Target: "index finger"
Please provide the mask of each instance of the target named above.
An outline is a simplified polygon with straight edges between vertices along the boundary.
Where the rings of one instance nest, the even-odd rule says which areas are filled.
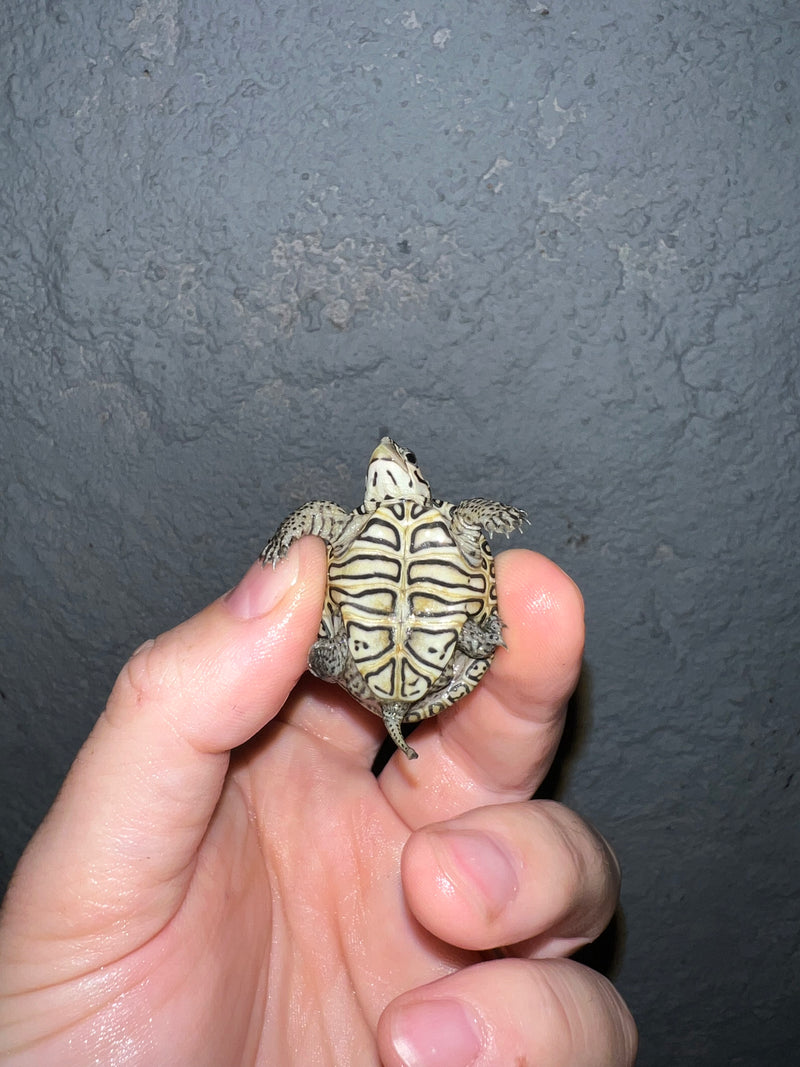
[[[508,649],[499,649],[486,676],[471,694],[438,717],[423,723],[414,734],[414,745],[421,758],[410,763],[402,754],[395,754],[380,776],[380,785],[387,799],[412,828],[447,818],[479,806],[525,799],[533,795],[548,771],[561,736],[567,703],[579,675],[584,640],[583,601],[575,583],[555,564],[539,554],[525,550],[511,550],[496,557],[499,612],[506,626],[503,633]]]
[[[20,861],[6,900],[6,935],[27,936],[26,916],[37,915],[37,939],[46,946],[75,938],[67,966],[87,969],[132,950],[152,937],[185,898],[198,852],[218,802],[228,768],[230,749],[246,741],[277,713],[305,666],[307,651],[318,626],[324,588],[324,547],[310,537],[293,546],[290,560],[275,572],[253,565],[234,591],[137,651],[120,674],[107,706],[81,750],[49,814]],[[52,983],[50,955],[45,951],[40,964]],[[32,989],[42,977],[26,979]]]

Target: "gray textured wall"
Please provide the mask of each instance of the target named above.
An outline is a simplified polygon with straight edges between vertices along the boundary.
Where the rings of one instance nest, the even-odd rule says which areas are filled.
[[[760,1065],[792,1062],[798,1048],[798,556],[798,250],[800,246],[800,12],[794,0],[553,0],[549,2],[337,0],[279,6],[270,0],[146,0],[118,3],[5,0],[0,7],[0,330],[2,349],[2,851],[6,874],[48,804],[124,659],[142,639],[178,621],[233,583],[289,508],[320,492],[356,504],[368,455],[381,428],[416,450],[437,492],[451,499],[484,492],[527,506],[534,520],[526,542],[551,555],[582,584],[589,612],[586,669],[555,783],[558,795],[597,823],[618,848],[626,876],[621,917],[600,951],[642,1026],[642,1065]]]

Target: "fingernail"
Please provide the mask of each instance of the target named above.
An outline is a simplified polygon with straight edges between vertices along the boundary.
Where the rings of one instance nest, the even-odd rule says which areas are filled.
[[[482,1045],[477,1021],[459,1001],[446,999],[416,1003],[399,1009],[392,1025],[392,1039],[395,1051],[405,1067],[467,1067],[475,1062],[481,1051]]]
[[[290,550],[288,556],[277,564],[274,568],[270,565],[263,566],[258,561],[251,566],[237,586],[224,597],[231,614],[241,619],[251,619],[264,615],[274,608],[296,582],[299,574],[298,552]]]
[[[484,905],[490,918],[494,918],[513,901],[520,889],[515,868],[505,850],[490,836],[480,831],[464,830],[444,830],[435,832],[434,839],[438,836],[443,873],[452,880],[454,876],[458,883],[463,887],[465,876],[478,889],[484,899]],[[453,871],[453,862],[459,870]]]

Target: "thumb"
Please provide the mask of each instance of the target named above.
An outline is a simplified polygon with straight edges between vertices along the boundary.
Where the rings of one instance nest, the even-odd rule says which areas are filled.
[[[103,716],[111,722],[131,729],[146,713],[149,727],[169,728],[199,753],[223,754],[247,740],[278,712],[307,664],[308,650],[316,637],[321,614],[325,577],[325,551],[317,539],[302,539],[275,568],[254,563],[237,586],[194,617],[137,650],[120,675]]]
[[[275,715],[305,668],[307,652],[317,633],[325,582],[324,547],[315,538],[303,538],[275,569],[254,564],[237,588],[174,629],[141,647],[122,670],[104,712],[78,755],[51,810],[28,847],[14,875],[4,907],[5,935],[34,930],[42,945],[65,939],[80,943],[70,962],[85,967],[97,963],[98,932],[114,930],[115,956],[140,943],[150,923],[152,935],[181,902],[194,869],[194,859],[222,790],[231,748],[245,742]]]

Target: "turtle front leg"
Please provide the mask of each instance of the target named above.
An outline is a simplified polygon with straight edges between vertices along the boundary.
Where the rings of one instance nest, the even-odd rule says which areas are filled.
[[[329,544],[340,534],[350,518],[350,514],[331,501],[311,501],[291,513],[280,525],[259,556],[263,566],[270,562],[274,567],[287,553],[289,548],[294,541],[305,535],[317,535]]]
[[[482,527],[488,534],[503,533],[507,535],[516,530],[520,529],[527,520],[526,512],[513,506],[481,498],[471,498],[462,501],[454,507],[452,518],[454,527],[466,524]]]
[[[513,506],[481,498],[469,498],[454,506],[451,513],[452,533],[459,546],[467,559],[476,564],[480,559],[481,528],[491,535],[495,533],[504,533],[508,536],[512,532],[521,528],[528,519],[524,511]]]

